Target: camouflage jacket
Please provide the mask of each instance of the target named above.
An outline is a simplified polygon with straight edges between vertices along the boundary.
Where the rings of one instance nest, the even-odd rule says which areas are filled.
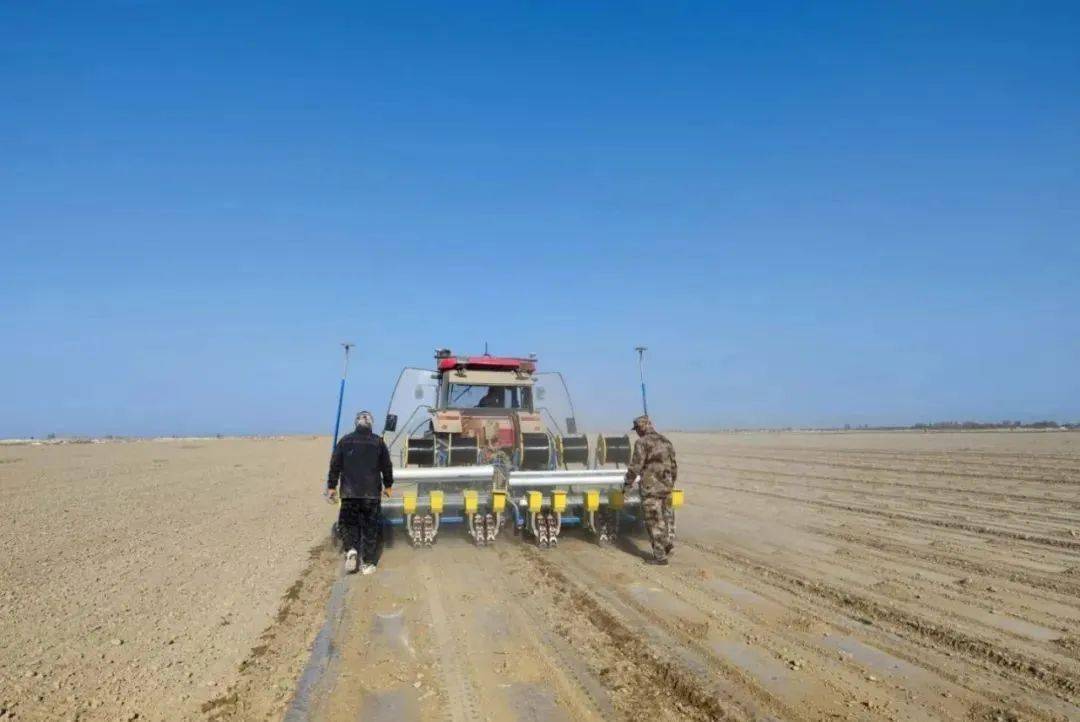
[[[482,460],[486,463],[494,466],[494,471],[493,488],[500,490],[505,490],[508,480],[511,463],[510,457],[501,449],[486,448],[482,453]]]
[[[627,469],[626,480],[629,485],[637,475],[641,477],[640,486],[643,497],[669,494],[677,480],[677,466],[674,448],[668,439],[655,431],[649,431],[639,438],[635,445],[632,459]]]

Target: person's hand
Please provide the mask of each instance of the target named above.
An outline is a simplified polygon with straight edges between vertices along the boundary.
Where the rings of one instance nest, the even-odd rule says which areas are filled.
[[[337,489],[333,488],[328,488],[323,495],[327,498],[327,502],[332,504],[337,502]]]
[[[392,497],[392,487],[385,487],[383,491],[384,496],[388,499]]]

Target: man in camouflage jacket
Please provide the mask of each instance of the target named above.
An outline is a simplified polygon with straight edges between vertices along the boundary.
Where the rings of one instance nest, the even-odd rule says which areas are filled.
[[[481,452],[482,463],[494,465],[494,470],[493,488],[497,490],[505,490],[508,481],[511,459],[499,445],[498,432],[498,425],[494,422],[490,422],[485,428],[486,443]]]
[[[638,436],[631,461],[627,469],[624,487],[628,492],[636,478],[640,477],[641,507],[645,525],[649,535],[654,556],[646,563],[666,565],[668,554],[672,552],[673,544],[669,535],[668,523],[671,507],[671,492],[677,480],[677,466],[674,448],[670,441],[655,430],[648,416],[640,416],[634,419],[633,428]]]

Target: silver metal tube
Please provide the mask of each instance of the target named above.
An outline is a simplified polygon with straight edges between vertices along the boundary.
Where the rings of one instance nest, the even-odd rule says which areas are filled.
[[[510,478],[534,478],[538,477],[547,478],[551,477],[570,478],[581,476],[590,476],[600,474],[609,474],[624,473],[617,470],[609,469],[578,469],[574,470],[538,470],[523,471],[515,470],[510,473]]]
[[[511,478],[507,484],[511,489],[534,489],[563,487],[568,488],[597,487],[605,487],[622,486],[625,478],[621,475],[598,475],[590,477],[578,477],[571,479],[546,479],[542,478],[520,479]]]
[[[449,480],[493,479],[494,475],[494,466],[489,465],[473,466],[424,468],[407,468],[394,471],[394,480],[406,482],[414,481]]]

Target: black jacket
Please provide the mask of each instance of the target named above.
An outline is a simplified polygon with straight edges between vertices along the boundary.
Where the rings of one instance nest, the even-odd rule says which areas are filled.
[[[328,481],[328,488],[335,488],[340,477],[340,498],[379,499],[383,487],[390,488],[393,483],[393,470],[388,449],[380,436],[375,435],[369,430],[359,429],[340,438],[335,448],[331,460]]]

